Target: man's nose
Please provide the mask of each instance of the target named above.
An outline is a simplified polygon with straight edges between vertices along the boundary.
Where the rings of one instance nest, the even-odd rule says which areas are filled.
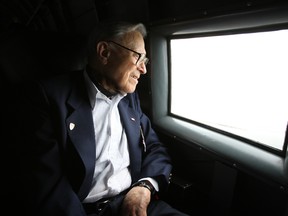
[[[146,74],[147,72],[147,70],[146,66],[144,62],[140,62],[137,66],[138,70],[142,73],[140,74]]]

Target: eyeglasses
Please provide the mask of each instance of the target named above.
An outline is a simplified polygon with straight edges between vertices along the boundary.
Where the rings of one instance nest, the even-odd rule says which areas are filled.
[[[135,64],[138,66],[140,63],[144,63],[146,66],[147,64],[149,61],[149,60],[146,56],[146,54],[142,53],[140,53],[124,46],[120,44],[110,40],[111,41],[106,41],[109,42],[113,43],[117,45],[118,45],[118,46],[130,51],[138,55],[138,56],[137,60]]]

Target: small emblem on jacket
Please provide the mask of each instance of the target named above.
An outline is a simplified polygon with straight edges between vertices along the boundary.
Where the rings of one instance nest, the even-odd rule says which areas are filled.
[[[69,125],[69,129],[72,130],[74,129],[75,125],[74,123],[70,123]]]

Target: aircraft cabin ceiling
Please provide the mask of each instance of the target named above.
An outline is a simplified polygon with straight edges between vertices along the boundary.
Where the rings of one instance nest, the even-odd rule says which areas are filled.
[[[219,15],[236,12],[259,9],[283,4],[287,4],[287,0],[141,0],[137,1],[129,0],[42,0],[1,0],[0,5],[0,31],[5,31],[15,25],[27,27],[34,30],[57,31],[68,32],[66,31],[86,32],[95,22],[105,20],[115,20],[140,21],[147,24],[174,22],[201,17]]]

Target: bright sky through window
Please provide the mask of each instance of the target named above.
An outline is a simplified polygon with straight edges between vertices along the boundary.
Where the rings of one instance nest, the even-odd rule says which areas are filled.
[[[218,128],[252,140],[274,148],[282,150],[288,117],[288,30],[279,30],[267,32],[240,34],[221,36],[202,37],[182,39],[175,39],[171,40],[171,113]]]

